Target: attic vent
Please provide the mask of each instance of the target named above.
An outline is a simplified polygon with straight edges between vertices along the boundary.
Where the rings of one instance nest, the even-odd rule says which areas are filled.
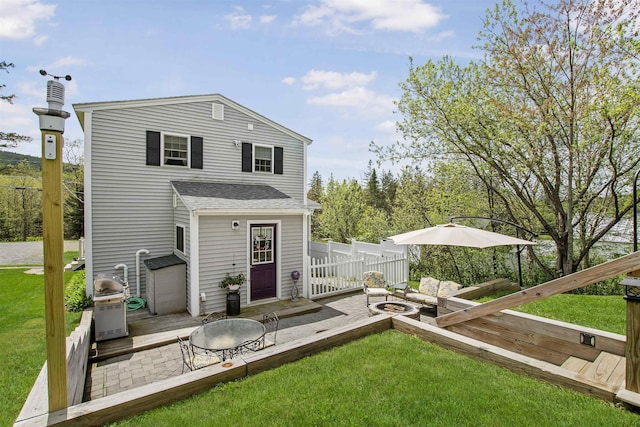
[[[212,118],[215,120],[224,120],[224,105],[222,104],[213,103],[212,106]]]

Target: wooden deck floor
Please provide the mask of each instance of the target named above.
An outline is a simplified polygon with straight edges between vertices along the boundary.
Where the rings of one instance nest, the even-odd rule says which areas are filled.
[[[188,337],[191,332],[202,323],[203,316],[192,317],[188,312],[164,315],[152,315],[145,308],[137,311],[127,312],[127,322],[129,335],[126,337],[93,343],[90,358],[91,362],[102,360],[112,357],[165,345],[176,341],[177,336],[183,338]],[[276,312],[280,318],[283,318],[320,311],[322,306],[309,299],[301,298],[297,301],[280,300],[258,305],[243,307],[238,317],[250,318],[260,321],[265,313]]]

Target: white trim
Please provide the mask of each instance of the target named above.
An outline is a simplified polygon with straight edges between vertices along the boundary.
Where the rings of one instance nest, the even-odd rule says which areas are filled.
[[[178,133],[170,132],[166,132],[162,131],[164,132],[160,132],[161,136],[160,140],[161,144],[160,149],[160,166],[163,167],[191,168],[191,136]],[[165,136],[171,136],[186,139],[187,153],[187,165],[173,165],[165,164]]]
[[[302,233],[303,239],[302,244],[303,246],[302,251],[303,255],[302,260],[303,265],[302,272],[303,277],[302,288],[302,297],[308,298],[310,294],[309,289],[309,284],[310,282],[308,276],[309,270],[308,266],[309,252],[309,242],[310,214],[303,215],[302,228]]]
[[[93,295],[93,267],[92,210],[92,158],[91,154],[92,146],[92,114],[89,112],[84,115],[84,133],[85,137],[84,142],[84,208],[85,240],[85,272],[86,276],[85,281],[87,295]]]
[[[190,310],[191,308],[190,314],[195,317],[200,315],[200,302],[199,295],[200,291],[199,280],[200,273],[199,268],[199,215],[190,215],[189,242],[189,249],[188,274],[190,286],[189,304]]]
[[[272,145],[257,143],[252,143],[252,173],[266,174],[273,175],[274,173],[274,146]],[[270,171],[260,171],[256,170],[256,147],[269,148],[271,152],[270,167]]]
[[[105,102],[82,103],[72,104],[75,111],[82,126],[83,120],[80,113],[95,110],[105,110],[131,108],[176,104],[199,102],[218,102],[231,107],[259,122],[263,123],[280,131],[306,144],[311,144],[312,140],[273,121],[223,96],[219,94],[211,94],[207,95],[200,95],[173,97]]]
[[[174,247],[173,249],[180,254],[187,256],[186,251],[187,237],[185,232],[187,227],[184,223],[176,222],[174,220]],[[183,240],[183,248],[182,250],[178,249],[177,231],[177,227],[178,227],[182,228]]]
[[[284,209],[280,210],[274,209],[268,209],[257,211],[258,210],[235,209],[197,209],[192,211],[199,215],[208,215],[212,216],[223,215],[237,215],[256,216],[269,215],[290,216],[292,215],[297,216],[303,214],[309,213],[310,209]]]
[[[251,304],[251,285],[250,281],[251,273],[251,251],[252,247],[251,234],[251,226],[255,224],[276,224],[276,232],[274,237],[276,240],[276,255],[274,261],[276,264],[276,298],[281,299],[281,245],[282,221],[279,219],[261,219],[259,220],[247,220],[246,243],[247,254],[246,255],[246,267],[245,269],[248,273],[247,281],[246,304]]]
[[[307,168],[307,161],[308,145],[304,145],[303,148],[303,199],[304,205],[308,204],[307,194],[308,190]]]

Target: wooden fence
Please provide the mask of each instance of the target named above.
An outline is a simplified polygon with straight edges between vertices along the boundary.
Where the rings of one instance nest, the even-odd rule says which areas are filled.
[[[379,271],[383,273],[385,280],[388,284],[407,282],[408,278],[408,260],[406,254],[400,254],[389,256],[379,256],[364,254],[356,256],[336,256],[331,258],[327,257],[321,259],[317,258],[310,258],[309,264],[310,268],[310,299],[329,296],[362,288],[362,281],[363,273],[367,271]]]
[[[88,359],[91,342],[92,310],[85,310],[82,315],[79,326],[66,339],[66,354],[67,374],[68,402],[69,406],[77,405],[82,402],[83,395],[88,364]],[[47,362],[45,362],[23,407],[17,419],[17,422],[48,413],[48,407]]]

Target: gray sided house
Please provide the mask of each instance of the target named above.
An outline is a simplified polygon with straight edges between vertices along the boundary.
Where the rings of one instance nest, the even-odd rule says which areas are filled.
[[[301,272],[300,287],[307,290],[308,268],[306,264],[310,234],[310,215],[317,204],[306,200],[306,170],[307,148],[311,140],[218,94],[210,95],[75,104],[74,108],[85,134],[85,209],[87,294],[93,294],[93,280],[98,273],[126,275],[132,294],[161,301],[184,293],[187,310],[193,315],[225,310],[227,290],[217,286],[226,275],[244,273],[249,281],[240,290],[242,306],[279,298],[289,298],[294,284],[290,273],[295,270]],[[159,270],[149,271],[150,264],[169,266],[176,264],[185,271],[184,283],[163,285]],[[157,263],[151,261],[168,255]]]

